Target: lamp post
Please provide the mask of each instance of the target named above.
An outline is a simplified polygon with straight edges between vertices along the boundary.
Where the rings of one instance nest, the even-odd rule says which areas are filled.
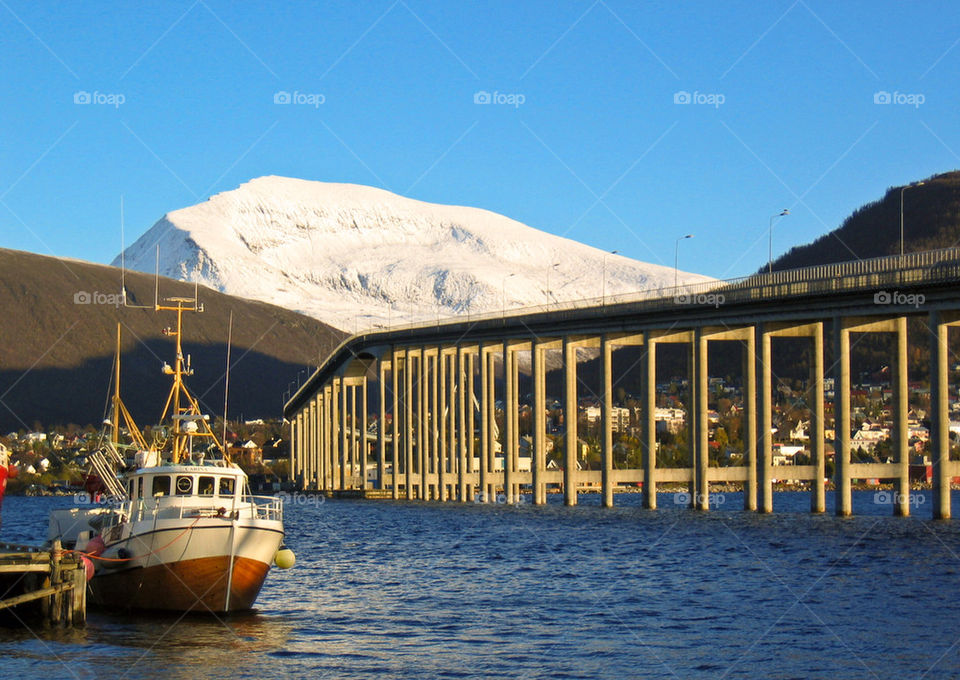
[[[771,216],[769,225],[768,258],[768,273],[772,274],[772,233],[774,221],[777,217],[786,216],[790,214],[788,209],[785,209],[776,215]]]
[[[925,181],[919,181],[902,187],[900,191],[900,242],[899,253],[901,257],[904,255],[904,193],[906,189],[923,185]]]
[[[678,286],[678,260],[679,244],[681,240],[693,238],[695,236],[692,234],[688,234],[677,238],[675,244],[675,272],[674,293],[676,294]]]
[[[510,273],[503,278],[502,287],[502,316],[505,316],[506,300],[506,296],[505,292],[506,284],[507,279],[515,276],[515,273]]]
[[[606,267],[606,260],[608,255],[617,254],[620,252],[618,250],[614,250],[607,253],[604,253],[602,267],[602,306],[605,305],[605,289]]]

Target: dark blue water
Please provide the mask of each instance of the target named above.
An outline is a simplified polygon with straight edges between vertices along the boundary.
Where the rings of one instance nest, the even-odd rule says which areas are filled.
[[[255,613],[223,619],[171,616],[121,617],[91,610],[86,628],[76,631],[0,630],[0,664],[6,677],[361,678],[845,678],[960,677],[960,521],[931,522],[929,493],[915,504],[916,518],[894,518],[872,492],[855,492],[854,509],[862,515],[846,519],[806,514],[808,494],[779,493],[774,503],[780,514],[764,516],[743,512],[740,494],[725,494],[717,512],[699,513],[676,507],[670,494],[661,494],[659,511],[642,511],[638,494],[617,495],[617,509],[599,509],[597,496],[584,495],[578,508],[563,508],[555,497],[547,507],[296,500],[287,504],[288,545],[298,554],[295,569],[271,572]],[[45,534],[47,510],[70,503],[70,499],[8,498],[4,508],[2,540],[35,542]]]

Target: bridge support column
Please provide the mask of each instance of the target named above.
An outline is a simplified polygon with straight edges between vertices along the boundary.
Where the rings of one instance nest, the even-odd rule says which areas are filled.
[[[416,359],[417,369],[416,377],[417,421],[416,448],[416,466],[418,489],[417,497],[423,501],[429,500],[429,493],[427,483],[427,431],[428,403],[426,395],[427,386],[426,365],[426,348],[421,348]]]
[[[835,480],[836,512],[837,516],[849,516],[852,512],[852,486],[850,464],[851,443],[850,428],[850,332],[845,326],[843,318],[835,317],[833,321],[835,394],[834,401],[835,431]]]
[[[491,397],[489,389],[489,357],[482,342],[479,346],[478,357],[480,365],[480,396],[479,400],[480,436],[479,485],[476,498],[479,502],[487,503],[488,498],[488,480],[490,440],[492,436],[489,420],[489,405]]]
[[[455,357],[457,368],[458,398],[456,404],[458,442],[457,457],[457,481],[459,502],[467,502],[466,466],[467,450],[466,416],[467,402],[466,356],[462,345],[458,345]]]
[[[360,386],[361,394],[361,410],[359,440],[360,468],[360,481],[359,485],[360,489],[365,490],[368,488],[367,476],[368,478],[367,464],[368,444],[367,439],[368,417],[368,378],[365,372]]]
[[[476,450],[476,434],[475,406],[477,402],[476,393],[476,367],[475,363],[476,355],[475,351],[471,349],[467,354],[467,379],[466,383],[467,395],[466,399],[467,417],[467,451],[466,472],[471,476],[471,480],[476,472],[475,468]],[[473,481],[469,481],[466,485],[466,495],[463,501],[471,501],[475,498],[476,487]]]
[[[564,367],[564,408],[565,442],[563,480],[565,505],[570,506],[577,504],[577,491],[578,477],[577,470],[579,454],[578,447],[578,410],[577,387],[577,347],[572,338],[565,337],[563,341]]]
[[[448,423],[447,435],[448,435],[446,455],[444,462],[445,483],[444,492],[445,498],[455,500],[456,496],[456,483],[454,475],[456,470],[457,444],[457,401],[458,397],[456,367],[456,351],[450,351],[447,357],[449,364],[447,375],[448,391],[448,407],[447,411]]]
[[[503,493],[506,504],[514,504],[515,475],[514,458],[514,441],[517,422],[516,383],[516,354],[512,351],[508,342],[503,343],[503,359],[505,382],[503,455],[504,453],[503,484]]]
[[[352,383],[348,386],[350,402],[349,423],[350,430],[349,467],[347,472],[348,488],[353,489],[357,488],[356,472],[359,455],[359,446],[360,440],[358,431],[358,388],[356,384]]]
[[[933,472],[933,519],[949,519],[951,515],[951,479],[954,465],[950,462],[949,413],[948,407],[949,391],[949,379],[948,366],[949,352],[948,335],[949,323],[945,321],[941,312],[934,310],[929,313],[931,396],[931,452]]]
[[[403,399],[404,407],[404,434],[403,438],[404,462],[404,476],[405,498],[412,501],[415,497],[413,473],[414,449],[414,403],[413,390],[414,386],[413,379],[413,352],[408,348],[405,352],[403,373],[404,381]]]
[[[644,331],[645,350],[641,360],[641,404],[642,416],[641,441],[644,472],[643,495],[643,507],[649,509],[657,509],[657,478],[656,471],[657,465],[656,406],[656,342],[651,331]]]
[[[438,428],[438,448],[436,472],[437,476],[437,500],[442,501],[447,500],[446,485],[446,468],[448,456],[448,409],[449,397],[448,392],[449,386],[448,381],[447,356],[440,345],[437,356],[439,405],[437,414]]]
[[[764,325],[759,325],[757,329],[759,388],[758,401],[757,464],[758,496],[758,512],[769,513],[773,512],[772,467],[772,415],[773,405],[772,370],[772,336]]]
[[[391,450],[392,457],[391,474],[392,500],[399,500],[400,441],[400,395],[399,366],[401,359],[400,353],[394,348],[392,352],[391,367],[391,376],[392,442]]]
[[[824,373],[824,367],[823,322],[817,322],[813,325],[813,351],[811,365],[810,383],[811,399],[811,413],[809,439],[811,446],[812,463],[816,473],[816,478],[812,483],[813,493],[811,499],[811,513],[825,513],[825,416],[823,383]]]
[[[376,488],[380,490],[384,490],[386,449],[386,415],[387,411],[386,402],[386,364],[381,357],[378,361],[378,416],[377,427],[378,431],[377,446],[377,484]]]
[[[328,423],[327,412],[329,405],[323,391],[317,395],[317,409],[313,416],[313,425],[316,429],[316,435],[314,439],[314,446],[316,447],[315,468],[311,476],[313,480],[311,487],[318,489],[327,490],[327,459],[325,454],[327,450]]]
[[[744,465],[746,469],[746,479],[743,488],[744,511],[756,511],[758,507],[757,494],[757,432],[758,428],[756,358],[756,329],[751,329],[743,341],[742,358],[742,376],[744,411],[741,429],[741,437],[744,448]]]
[[[545,459],[546,441],[546,427],[545,350],[534,340],[531,347],[532,380],[533,386],[534,406],[532,415],[533,439],[533,456],[531,464],[533,495],[533,504],[538,505],[546,504],[546,488],[545,477],[546,463]]]
[[[314,453],[313,431],[316,421],[316,399],[313,399],[308,402],[303,412],[304,428],[304,443],[303,456],[301,462],[301,473],[303,477],[303,485],[305,489],[309,489],[312,482],[310,456]]]
[[[703,329],[697,329],[692,346],[693,352],[691,388],[692,398],[691,413],[695,435],[691,437],[692,463],[694,470],[694,483],[693,507],[703,511],[709,511],[709,435],[708,412],[708,339],[704,334]]]
[[[342,378],[338,378],[336,381],[338,392],[339,409],[338,413],[339,419],[339,428],[340,442],[338,462],[339,464],[339,489],[344,490],[347,488],[347,471],[349,463],[350,451],[349,446],[351,440],[348,440],[348,392],[350,389]]]
[[[898,474],[894,511],[897,516],[908,516],[910,511],[909,452],[908,396],[907,317],[900,317],[895,321],[896,345],[894,359],[892,363],[893,373],[891,377],[893,391],[894,427],[894,438],[892,442]]]
[[[438,501],[442,499],[438,482],[439,420],[440,416],[439,407],[438,354],[431,350],[425,355],[424,362],[427,379],[426,386],[429,403],[428,443],[427,447],[428,457],[427,467],[431,475],[432,482],[428,486],[428,497]]]
[[[612,369],[612,344],[608,335],[604,335],[601,340],[602,372],[602,425],[603,429],[602,442],[602,506],[607,507],[614,507],[613,480],[613,392]]]

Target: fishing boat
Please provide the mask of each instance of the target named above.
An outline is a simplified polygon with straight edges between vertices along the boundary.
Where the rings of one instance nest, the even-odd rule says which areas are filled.
[[[183,313],[204,311],[195,298],[172,298],[154,305],[155,310],[176,312],[177,326],[163,331],[174,339],[176,350],[174,365],[164,363],[161,370],[173,380],[159,426],[151,429],[149,444],[120,399],[120,331],[118,327],[112,420],[106,420],[112,436],[89,458],[94,479],[102,485],[91,492],[87,505],[51,513],[48,538],[91,559],[93,567],[87,593],[92,603],[114,610],[144,609],[220,613],[251,609],[272,565],[287,568],[294,565],[293,553],[281,547],[284,536],[282,499],[250,495],[247,475],[232,460],[183,380],[193,373],[188,355],[185,359],[181,341]],[[130,443],[121,442],[122,422]]]

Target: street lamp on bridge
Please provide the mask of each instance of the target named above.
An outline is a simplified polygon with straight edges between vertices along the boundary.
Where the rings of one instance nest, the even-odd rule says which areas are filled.
[[[776,215],[771,216],[769,225],[768,256],[768,273],[772,274],[772,237],[774,222],[775,218],[789,215],[789,209],[785,209]]]
[[[695,236],[692,234],[687,234],[676,239],[675,248],[675,273],[674,292],[676,295],[676,290],[678,287],[678,259],[679,245],[680,241],[687,239],[693,238]]]

